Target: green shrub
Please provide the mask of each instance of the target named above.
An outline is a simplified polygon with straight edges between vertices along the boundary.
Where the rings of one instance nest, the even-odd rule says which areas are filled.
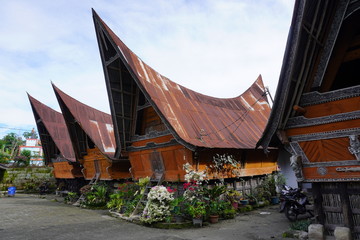
[[[125,204],[126,202],[123,193],[119,191],[116,192],[110,195],[110,200],[107,204],[107,208],[112,209],[119,212],[121,211],[121,209]]]
[[[103,207],[106,205],[108,198],[108,188],[106,185],[96,184],[98,185],[94,185],[90,188],[90,192],[87,188],[86,190],[84,189],[83,188],[81,189],[86,191],[84,191],[85,199],[83,205],[87,206],[88,207]]]
[[[64,199],[65,202],[68,203],[72,203],[76,201],[79,197],[77,193],[75,192],[68,192],[66,197]]]
[[[307,233],[309,225],[311,224],[311,220],[310,219],[307,219],[303,220],[299,220],[290,224],[290,228],[293,230],[306,231]]]
[[[222,217],[225,219],[231,219],[235,218],[236,212],[236,210],[232,208],[230,209],[225,209],[223,212]]]

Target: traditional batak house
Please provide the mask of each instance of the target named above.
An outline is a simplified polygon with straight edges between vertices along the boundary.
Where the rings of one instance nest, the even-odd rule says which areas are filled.
[[[43,104],[34,98],[28,95],[41,141],[44,155],[45,164],[53,167],[53,173],[59,184],[62,182],[68,190],[77,190],[80,186],[79,184],[83,183],[83,175],[81,171],[82,168],[76,159],[75,155],[63,116],[62,114]]]
[[[166,181],[184,181],[183,164],[190,163],[194,169],[202,170],[211,163],[216,156],[231,156],[242,165],[238,176],[242,177],[269,174],[277,169],[276,162],[277,154],[275,150],[268,156],[263,155],[262,150],[254,150],[267,122],[270,110],[261,76],[241,95],[235,98],[223,99],[208,96],[195,92],[172,81],[157,72],[145,63],[125,45],[93,10],[93,16],[99,48],[103,66],[110,104],[111,113],[114,125],[115,139],[117,148],[114,155],[115,159],[130,159],[132,175],[137,179],[145,176],[162,175]],[[224,178],[231,178],[235,176],[230,174]]]
[[[281,143],[292,153],[291,162],[299,182],[312,183],[316,215],[320,223],[324,224],[327,234],[332,235],[336,226],[345,226],[353,229],[353,238],[360,239],[360,144],[359,140],[360,128],[360,1],[343,0],[339,1],[319,1],[303,0],[296,2],[275,100],[269,121],[259,145],[266,149],[270,146],[277,146]]]
[[[116,143],[114,138],[113,123],[110,115],[95,109],[84,104],[69,96],[53,85],[54,90],[65,120],[75,154],[76,159],[80,162],[83,167],[83,175],[86,180],[91,180],[96,182],[98,180],[111,180],[126,179],[131,177],[129,172],[130,164],[128,160],[124,159],[115,159],[114,156],[116,147]]]

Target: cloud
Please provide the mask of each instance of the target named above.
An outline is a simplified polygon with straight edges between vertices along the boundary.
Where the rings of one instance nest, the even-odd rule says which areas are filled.
[[[281,0],[267,1],[242,1],[222,0],[198,1],[172,0],[134,1],[130,0],[118,1],[83,0],[77,1],[49,1],[41,0],[34,2],[21,0],[3,2],[0,11],[0,70],[0,123],[15,127],[34,125],[33,115],[26,95],[26,91],[45,104],[57,110],[59,108],[50,83],[52,81],[65,92],[84,103],[109,113],[109,106],[102,67],[91,14],[92,7],[114,31],[136,54],[157,71],[184,86],[207,95],[218,97],[234,97],[246,90],[259,74],[263,74],[263,79],[274,94],[278,79],[293,7],[292,1]]]

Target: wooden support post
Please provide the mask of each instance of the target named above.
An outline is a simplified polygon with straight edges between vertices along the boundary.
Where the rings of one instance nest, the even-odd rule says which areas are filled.
[[[339,189],[341,201],[343,215],[344,217],[344,221],[345,227],[347,227],[351,229],[353,229],[354,225],[352,214],[351,206],[350,204],[349,195],[347,189],[347,183],[345,182],[341,182],[343,183],[339,183]]]
[[[325,216],[322,205],[323,200],[321,192],[321,183],[313,183],[312,190],[314,201],[314,214],[316,217],[316,221],[319,223],[324,225],[325,223]]]

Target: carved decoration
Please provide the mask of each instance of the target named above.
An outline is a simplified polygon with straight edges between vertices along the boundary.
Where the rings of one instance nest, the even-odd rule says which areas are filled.
[[[336,168],[336,171],[339,172],[360,172],[360,167],[340,167]]]
[[[301,182],[301,181],[305,180],[304,179],[302,171],[302,163],[301,156],[296,155],[292,155],[292,157],[290,159],[290,165],[292,168],[294,172],[296,177],[297,177],[297,181]]]
[[[348,181],[346,182],[351,181],[360,181],[360,178],[321,178],[319,179],[306,179],[302,182],[343,182]]]
[[[136,142],[134,141],[139,141],[149,139],[155,138],[168,135],[171,134],[169,130],[166,130],[162,131],[152,131],[148,133],[145,135],[136,135],[132,136],[132,137],[131,141]]]
[[[308,167],[328,167],[345,166],[349,166],[358,165],[359,163],[359,161],[355,160],[343,160],[341,161],[336,161],[326,162],[322,162],[304,163],[303,161],[303,168]]]
[[[288,120],[286,128],[294,128],[312,126],[320,125],[325,124],[338,122],[356,119],[360,118],[360,111],[352,111],[354,112],[341,113],[323,117],[310,118],[306,118],[302,116],[295,117],[291,118]]]
[[[321,175],[323,176],[327,174],[328,172],[327,168],[325,167],[319,167],[318,169],[317,167],[317,172]]]
[[[53,163],[62,162],[69,162],[69,161],[61,156],[57,156],[56,158],[52,158],[51,160]]]
[[[306,155],[300,146],[297,142],[291,142],[290,145],[292,149],[295,154],[301,156],[302,160],[302,163],[310,163],[310,162]]]
[[[359,162],[360,160],[360,142],[358,138],[358,135],[351,135],[349,136],[350,142],[350,147],[348,147],[349,150],[351,154],[355,155],[356,158]]]
[[[305,106],[314,105],[329,102],[348,98],[360,96],[360,86],[353,86],[355,87],[351,87],[323,93],[320,93],[316,91],[303,94],[300,101],[300,105],[304,107]]]
[[[171,139],[170,141],[162,143],[148,142],[145,146],[141,146],[137,147],[131,146],[127,148],[127,151],[131,152],[136,151],[146,150],[151,149],[167,147],[179,144],[176,139]]]
[[[289,137],[290,141],[294,141],[298,142],[307,141],[317,140],[326,139],[336,138],[343,137],[347,137],[350,135],[358,135],[360,131],[360,128],[353,128],[351,129],[346,129],[331,131],[327,132],[313,133],[300,135],[296,135]]]

